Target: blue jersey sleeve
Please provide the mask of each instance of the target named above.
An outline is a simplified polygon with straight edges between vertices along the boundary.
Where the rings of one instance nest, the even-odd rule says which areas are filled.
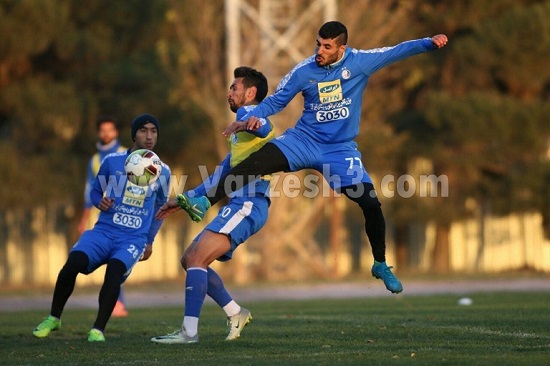
[[[261,126],[257,130],[253,131],[245,131],[247,132],[261,138],[264,138],[268,136],[272,129],[272,126],[268,118],[260,118]]]
[[[93,158],[88,161],[86,179],[84,193],[84,208],[88,209],[92,207],[93,206],[90,195],[91,194],[92,184],[95,177],[92,166],[93,165],[92,160]]]
[[[90,200],[93,206],[98,207],[99,204],[104,195],[113,198],[119,197],[126,182],[126,177],[117,173],[113,175],[113,172],[123,171],[123,168],[117,167],[116,155],[121,156],[119,153],[110,153],[102,161],[97,174],[92,181],[90,193]],[[122,162],[125,160],[125,155],[122,156]]]
[[[366,50],[359,50],[357,54],[365,56],[365,62],[361,64],[363,71],[368,75],[372,74],[378,70],[388,65],[414,55],[430,51],[436,49],[436,48],[430,38],[425,38],[421,39],[403,42],[395,46]]]
[[[213,187],[217,185],[221,178],[226,175],[231,168],[230,164],[231,158],[231,154],[228,154],[224,160],[217,166],[213,174],[203,181],[204,182],[191,191],[193,191],[195,195],[201,196],[205,196],[208,191]]]
[[[263,138],[268,136],[272,129],[272,125],[269,120],[270,119],[264,118],[259,118],[261,125],[257,130],[253,131],[249,130],[243,132],[249,133],[258,137]],[[238,109],[236,116],[236,121],[245,121],[250,117],[246,117],[247,113],[247,109],[242,107]]]
[[[255,116],[259,118],[264,118],[276,114],[285,108],[300,91],[301,93],[302,85],[299,75],[296,71],[311,61],[311,56],[296,66],[282,79],[277,88],[275,93],[267,97],[255,108],[240,119],[239,120],[247,121],[251,116]]]
[[[91,204],[97,208],[102,199],[105,191],[107,187],[106,188],[107,179],[109,179],[108,168],[108,162],[106,162],[101,164],[98,173],[94,178],[91,185],[91,189],[89,195]]]
[[[147,237],[147,244],[153,244],[156,236],[161,227],[164,220],[159,220],[155,218],[154,217],[151,223]],[[155,204],[153,215],[153,217],[156,215],[162,205]]]
[[[171,171],[167,164],[162,163],[163,167],[161,175],[159,178],[158,183],[160,186],[156,192],[156,195],[153,213],[152,215],[153,217],[147,236],[147,244],[153,244],[155,238],[164,220],[158,220],[154,218],[161,207],[167,202],[170,195],[170,189]]]

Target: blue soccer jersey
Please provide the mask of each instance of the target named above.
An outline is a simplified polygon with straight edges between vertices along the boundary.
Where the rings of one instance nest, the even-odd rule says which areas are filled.
[[[304,98],[304,110],[295,127],[287,130],[273,141],[286,157],[292,172],[308,168],[312,168],[322,173],[325,178],[333,189],[344,187],[355,186],[361,183],[373,183],[362,162],[362,157],[354,139],[358,135],[362,105],[362,97],[370,76],[380,68],[413,55],[436,49],[429,37],[423,39],[404,42],[395,46],[368,50],[362,50],[347,48],[341,60],[328,66],[322,67],[318,66],[313,55],[296,66],[280,82],[275,93],[262,101],[256,108],[245,115],[241,120],[246,120],[252,116],[263,118],[281,111],[300,91]]]
[[[85,231],[71,250],[85,253],[89,261],[86,273],[90,273],[111,259],[118,259],[125,265],[127,270],[124,276],[124,280],[128,277],[133,267],[137,263],[144,252],[147,244],[153,244],[156,235],[162,224],[162,220],[158,220],[154,218],[157,211],[168,199],[171,172],[168,166],[163,163],[161,175],[155,184],[144,187],[137,186],[128,181],[124,170],[125,161],[130,152],[128,151],[107,155],[100,167],[97,175],[92,184],[90,195],[92,204],[97,207],[104,196],[113,198],[113,205],[106,211],[100,211],[99,217],[93,229]]]
[[[380,68],[413,55],[437,49],[429,38],[425,38],[401,43],[395,46],[366,50],[347,48],[343,58],[337,63],[324,67],[320,67],[316,64],[314,55],[306,59],[291,70],[280,82],[274,94],[266,98],[253,110],[243,117],[244,121],[253,116],[264,118],[277,113],[287,106],[296,95],[301,92],[304,98],[304,111],[295,128],[314,140],[321,143],[335,143],[351,141],[358,135],[362,105],[362,97],[370,76]]]
[[[105,158],[92,185],[91,196],[92,203],[97,207],[104,195],[114,199],[114,204],[109,210],[101,212],[94,228],[108,231],[115,236],[142,236],[148,245],[152,243],[161,225],[161,221],[155,219],[154,215],[158,210],[168,199],[171,173],[169,167],[163,163],[161,175],[157,181],[151,185],[143,187],[135,185],[127,180],[124,167],[125,161],[131,150],[129,150],[124,152],[111,154]]]

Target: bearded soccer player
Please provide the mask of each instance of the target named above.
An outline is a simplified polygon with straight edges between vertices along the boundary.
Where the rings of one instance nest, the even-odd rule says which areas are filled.
[[[195,239],[185,251],[181,259],[181,265],[187,270],[184,317],[181,327],[173,333],[152,338],[151,342],[169,344],[186,344],[195,343],[199,341],[198,331],[199,315],[207,293],[224,311],[228,319],[229,330],[226,340],[230,341],[238,338],[244,328],[252,318],[250,311],[242,307],[234,301],[226,289],[221,278],[209,265],[214,261],[227,261],[232,259],[234,251],[251,236],[260,230],[267,220],[269,204],[269,177],[264,176],[247,186],[241,191],[232,194],[229,203],[220,209],[218,214]],[[274,137],[273,127],[269,120],[262,119],[258,129],[233,133],[228,138],[230,152],[220,164],[220,169],[192,191],[186,192],[186,196],[204,195],[209,188],[227,171],[244,159],[251,153],[259,149]],[[267,96],[268,86],[267,78],[260,72],[245,65],[234,69],[234,79],[229,89],[227,99],[231,110],[237,114],[237,120],[255,108]],[[184,195],[179,194],[177,198],[169,200],[158,213],[157,217],[161,219],[179,210]]]
[[[355,140],[359,132],[363,94],[371,75],[383,67],[411,56],[435,50],[445,46],[448,38],[443,34],[404,42],[391,47],[363,50],[347,47],[348,33],[345,25],[337,21],[331,21],[322,25],[318,32],[316,53],[295,66],[281,81],[275,92],[242,118],[239,124],[230,126],[223,134],[227,135],[242,130],[253,130],[258,127],[259,119],[275,114],[285,108],[298,93],[302,93],[304,100],[304,110],[295,127],[289,129],[229,171],[219,184],[201,197],[191,197],[184,195],[181,206],[194,221],[200,221],[209,208],[227,195],[226,189],[233,191],[248,183],[251,178],[282,171],[293,172],[308,168],[314,169],[322,173],[332,189],[345,195],[360,206],[364,217],[366,233],[372,248],[374,263],[371,270],[373,276],[382,279],[387,289],[393,293],[400,293],[404,288],[386,263],[385,220],[371,179],[364,165]],[[233,184],[226,184],[228,177]]]

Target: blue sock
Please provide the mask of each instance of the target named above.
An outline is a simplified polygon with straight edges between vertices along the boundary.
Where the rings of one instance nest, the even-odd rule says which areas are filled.
[[[124,299],[124,295],[122,287],[121,286],[120,292],[118,297],[118,301],[119,301],[123,304],[125,303]]]
[[[185,311],[184,315],[199,318],[201,310],[207,291],[207,270],[200,268],[194,267],[187,269],[185,299]]]
[[[208,267],[207,271],[208,279],[208,285],[207,294],[222,308],[228,304],[232,299],[231,295],[227,291],[221,278],[214,270]]]

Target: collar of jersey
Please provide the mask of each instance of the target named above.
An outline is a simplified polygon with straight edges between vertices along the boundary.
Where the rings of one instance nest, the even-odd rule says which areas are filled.
[[[338,61],[332,64],[325,66],[322,67],[326,69],[328,70],[331,70],[336,68],[339,67],[346,57],[347,57],[348,51],[347,47],[342,58]]]

